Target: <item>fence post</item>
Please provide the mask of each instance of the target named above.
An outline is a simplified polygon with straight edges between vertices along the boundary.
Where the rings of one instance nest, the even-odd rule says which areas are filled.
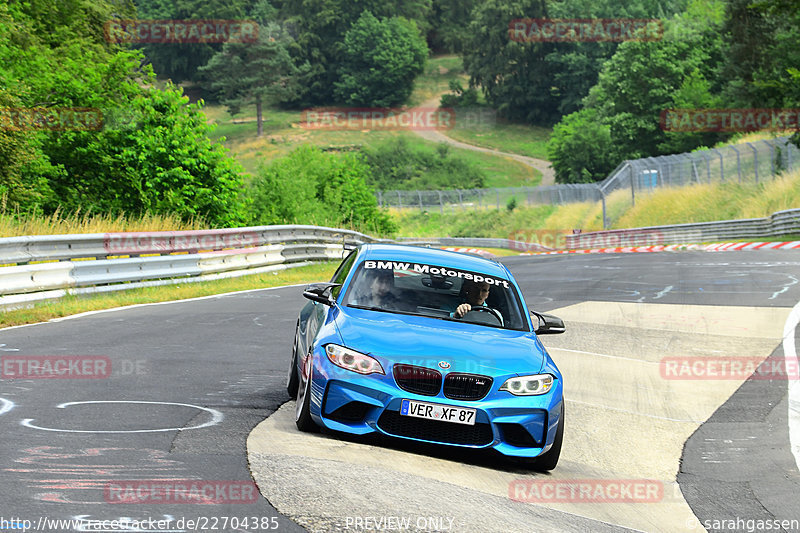
[[[749,142],[745,143],[753,150],[754,156],[754,165],[755,179],[756,185],[759,181],[758,170],[758,152],[757,150],[752,143]]]
[[[422,198],[421,191],[419,190],[417,190],[417,195],[418,193],[420,211],[423,211]]]
[[[774,144],[769,142],[769,140],[764,140],[770,149],[771,172],[773,179],[776,174],[776,169],[775,158],[776,160],[775,152],[775,148]]]
[[[632,206],[635,207],[635,195],[634,178],[634,174],[633,165],[631,164],[629,168],[630,172],[629,171],[631,187]],[[605,221],[605,196],[603,193],[603,200],[604,222],[604,229],[606,228]]]
[[[730,145],[730,148],[733,149],[736,154],[737,162],[737,167],[738,181],[740,185],[741,183],[741,169],[740,152],[736,149],[734,145]]]
[[[723,182],[725,181],[724,168],[723,158],[721,153],[718,149],[712,148],[711,151],[716,152],[720,160],[720,167],[721,181]]]
[[[500,190],[498,189],[496,189],[497,207],[498,211],[500,208]]]
[[[608,217],[607,219],[606,203],[606,199],[604,191],[600,187],[599,191],[601,196],[602,209],[603,217],[603,228],[604,230],[609,228]]]
[[[443,214],[443,206],[442,193],[439,189],[438,193],[440,206],[440,214]]]
[[[402,209],[402,199],[400,191],[398,189],[397,193],[398,197],[398,205],[399,209]]]

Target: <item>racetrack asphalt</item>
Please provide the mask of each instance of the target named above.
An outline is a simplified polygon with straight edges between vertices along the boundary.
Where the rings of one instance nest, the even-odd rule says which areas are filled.
[[[297,311],[304,303],[298,286],[114,310],[70,319],[0,331],[0,356],[108,356],[114,370],[107,378],[78,380],[0,379],[0,425],[3,466],[0,470],[0,516],[28,519],[80,517],[83,526],[49,530],[88,530],[89,520],[104,518],[172,518],[172,527],[157,531],[180,531],[174,519],[242,516],[276,517],[280,532],[330,526],[337,507],[334,495],[354,485],[377,502],[373,518],[383,509],[399,518],[427,519],[441,531],[463,515],[465,532],[515,517],[507,531],[618,530],[623,524],[650,531],[666,530],[652,518],[637,518],[639,504],[534,504],[510,500],[507,481],[532,474],[495,461],[428,449],[299,434],[285,411],[290,410],[284,386]],[[544,311],[558,309],[567,319],[568,334],[542,338],[559,365],[571,375],[563,463],[545,480],[617,479],[651,474],[664,483],[666,501],[647,505],[678,510],[664,522],[680,526],[680,517],[708,520],[726,518],[797,517],[798,474],[788,446],[786,380],[755,383],[730,380],[692,389],[695,384],[672,380],[666,386],[673,401],[662,403],[655,391],[665,387],[654,364],[665,350],[709,357],[710,350],[758,356],[779,355],[784,319],[800,298],[797,252],[773,252],[514,257],[502,259],[515,274],[531,307]],[[110,503],[104,490],[110,482],[130,480],[251,480],[251,469],[262,493],[276,493],[270,501],[201,505],[177,502]],[[280,442],[265,442],[262,457],[246,456],[245,440],[263,419],[285,443],[294,442],[291,453],[277,452]],[[751,453],[741,453],[742,442],[730,438],[731,433],[760,437]],[[615,387],[637,412],[614,414]],[[313,477],[337,461],[342,478]],[[670,439],[640,440],[642,434],[668,434],[677,427]],[[631,314],[625,305],[608,307],[616,301],[641,309]],[[317,456],[329,450],[345,460]],[[254,530],[229,525],[216,531]],[[352,510],[349,531],[358,531]],[[638,315],[633,326],[622,321]],[[610,374],[618,379],[597,383]]]

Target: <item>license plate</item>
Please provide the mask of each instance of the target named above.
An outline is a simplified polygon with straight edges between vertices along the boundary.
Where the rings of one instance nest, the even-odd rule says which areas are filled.
[[[415,401],[404,399],[401,404],[400,414],[406,416],[457,423],[468,425],[475,425],[476,410],[472,409],[448,406]]]

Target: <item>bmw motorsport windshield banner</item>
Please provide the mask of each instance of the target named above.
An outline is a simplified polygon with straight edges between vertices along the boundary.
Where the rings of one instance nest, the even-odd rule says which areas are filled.
[[[366,260],[363,264],[363,269],[372,269],[402,271],[406,271],[421,274],[436,275],[449,277],[460,278],[478,283],[487,283],[490,285],[507,288],[510,287],[508,280],[502,279],[487,275],[450,268],[432,265],[406,262]]]

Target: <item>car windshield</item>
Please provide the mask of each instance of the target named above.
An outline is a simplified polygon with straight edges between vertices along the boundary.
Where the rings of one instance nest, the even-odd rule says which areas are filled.
[[[514,285],[507,279],[477,272],[427,264],[391,261],[375,261],[368,260],[360,264],[344,296],[344,306],[394,313],[410,314],[448,320],[453,320],[522,331],[528,329],[521,310],[521,303]],[[459,316],[458,309],[464,303],[470,304],[467,312]]]

